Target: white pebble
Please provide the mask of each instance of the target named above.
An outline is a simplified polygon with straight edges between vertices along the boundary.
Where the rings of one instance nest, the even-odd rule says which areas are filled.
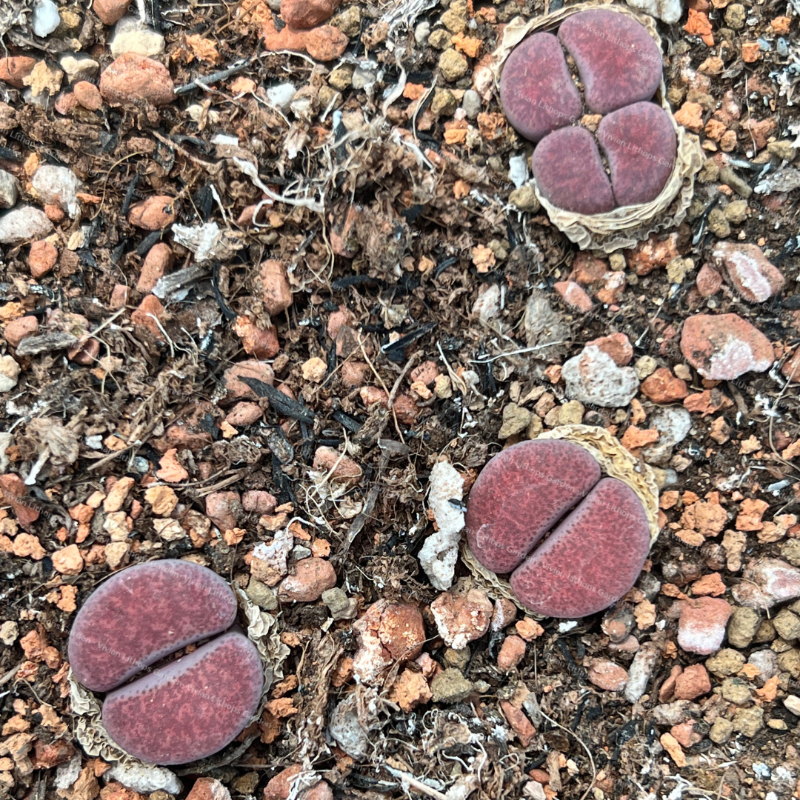
[[[137,17],[128,16],[122,18],[116,23],[113,36],[109,44],[112,55],[117,56],[127,53],[135,53],[147,57],[162,54],[165,49],[165,39],[161,34],[143,24]]]
[[[57,29],[61,21],[57,5],[51,0],[37,0],[33,10],[32,21],[32,25],[34,34],[39,37],[45,37]]]

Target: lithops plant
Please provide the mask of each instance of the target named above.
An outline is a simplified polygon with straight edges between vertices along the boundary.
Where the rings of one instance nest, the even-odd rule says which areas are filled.
[[[670,211],[683,214],[699,163],[695,141],[686,141],[659,92],[663,92],[662,56],[654,28],[650,31],[634,14],[618,8],[598,8],[589,3],[585,6],[566,8],[528,24],[527,29],[536,31],[515,45],[501,46],[496,57],[502,66],[499,83],[501,104],[513,128],[535,144],[532,165],[537,195],[556,224],[583,247],[595,240],[600,243],[619,241],[628,219],[632,229]],[[676,207],[670,204],[679,195]]]
[[[109,692],[103,704],[102,721],[110,737],[122,750],[144,761],[165,765],[186,763],[211,755],[226,746],[242,731],[259,706],[263,684],[263,668],[256,646],[234,624],[237,611],[236,597],[225,581],[210,570],[188,561],[165,560],[134,566],[112,577],[90,596],[76,617],[68,644],[69,659],[76,680],[95,692]],[[211,636],[217,637],[184,656],[141,676],[144,670],[183,648]]]
[[[571,442],[558,440],[536,440],[511,446],[490,460],[471,489],[466,516],[467,541],[474,556],[487,571],[510,573],[510,585],[519,602],[533,612],[549,617],[578,618],[593,614],[613,604],[632,588],[645,562],[651,543],[650,523],[643,504],[632,488],[620,479],[602,476],[600,464],[585,448]]]

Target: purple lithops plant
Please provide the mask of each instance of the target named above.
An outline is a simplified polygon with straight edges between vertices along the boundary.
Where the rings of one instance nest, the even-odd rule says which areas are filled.
[[[582,109],[581,97],[573,81],[557,38],[552,33],[536,33],[525,40],[508,56],[500,81],[500,101],[512,126],[528,139],[536,142],[554,130],[570,124],[580,117]]]
[[[579,618],[595,613],[611,605],[631,589],[640,573],[649,551],[650,541],[648,521],[642,504],[631,488],[619,480],[606,478],[599,482],[589,494],[514,572],[511,577],[512,588],[517,597],[531,610],[545,616],[561,618]]]
[[[554,440],[523,442],[509,447],[490,460],[477,479],[470,493],[466,517],[468,543],[480,562],[490,570],[500,573],[511,572],[559,519],[585,496],[601,477],[598,462],[584,448],[572,443]]]
[[[620,599],[635,583],[650,549],[649,523],[642,502],[628,485],[614,478],[602,478],[599,464],[585,449],[573,443],[557,440],[524,442],[505,449],[487,464],[471,490],[467,508],[466,521],[468,544],[481,565],[497,573],[511,573],[510,584],[519,601],[534,612],[550,617],[577,618],[598,612]]]
[[[77,614],[68,643],[69,661],[76,679],[92,691],[109,692],[103,705],[103,722],[111,738],[128,753],[148,762],[164,764],[188,763],[223,749],[238,735],[258,708],[263,685],[263,672],[258,650],[234,625],[237,609],[236,598],[228,584],[211,570],[188,561],[164,560],[136,566],[118,573],[94,592]],[[188,645],[218,634],[222,634],[184,656],[137,678],[144,670]]]
[[[102,721],[111,738],[125,751],[146,762],[165,765],[182,764],[212,755],[226,746],[243,730],[259,704],[263,683],[262,665],[259,654],[252,642],[245,635],[234,631],[220,636],[180,659],[109,694],[103,703]]]
[[[623,206],[650,202],[659,195],[673,169],[677,151],[677,136],[669,116],[663,109],[651,102],[639,102],[610,113],[602,119],[597,131],[597,138],[608,162],[613,193],[618,205]]]
[[[587,129],[579,127],[571,127],[558,130],[545,138],[533,152],[532,169],[541,193],[555,206],[572,212],[590,215],[611,211],[616,205],[614,195],[594,138]]]
[[[114,575],[94,592],[77,615],[71,631],[68,646],[69,662],[78,681],[93,691],[104,692],[116,687],[147,667],[187,645],[223,631],[233,625],[237,609],[235,596],[225,581],[209,569],[190,562],[167,559],[137,566]]]
[[[509,55],[500,78],[500,101],[510,122],[519,133],[538,144],[534,151],[532,168],[540,192],[547,201],[558,208],[585,215],[608,213],[615,208],[652,202],[662,192],[673,169],[677,154],[677,135],[670,116],[652,100],[661,83],[663,67],[660,49],[645,27],[634,18],[612,9],[591,9],[569,16],[561,24],[556,34],[537,33],[522,41]],[[570,71],[565,53],[573,59],[581,80],[582,96]],[[583,115],[591,112],[604,115],[598,124]]]
[[[662,57],[656,42],[639,22],[621,13],[605,9],[594,9],[581,12],[567,18],[559,27],[558,38],[575,60],[584,86],[584,94],[588,108],[595,113],[605,114],[633,103],[652,98],[659,86],[662,74]]]

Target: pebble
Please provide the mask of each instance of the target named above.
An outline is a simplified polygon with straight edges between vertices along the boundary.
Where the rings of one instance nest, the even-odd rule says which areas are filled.
[[[770,649],[753,651],[748,659],[747,663],[759,669],[759,674],[756,678],[756,682],[761,686],[778,673],[779,669],[777,653]]]
[[[357,66],[353,72],[351,79],[352,87],[356,90],[360,90],[375,83],[378,76],[378,71],[371,69],[365,69],[359,66]]]
[[[473,89],[469,89],[464,92],[462,100],[462,106],[468,119],[476,119],[481,109],[481,99],[477,92]]]
[[[22,316],[7,323],[3,331],[3,335],[10,346],[16,348],[22,340],[28,336],[35,335],[39,329],[38,321],[32,316]]]
[[[174,85],[167,68],[158,61],[133,53],[122,54],[102,73],[99,86],[102,97],[112,106],[118,106],[137,103],[144,100],[155,106],[162,106],[174,101]]]
[[[414,32],[414,37],[417,44],[421,47],[426,44],[431,32],[431,25],[429,21],[423,20],[416,25]]]
[[[460,702],[466,699],[473,689],[472,683],[465,678],[460,671],[454,668],[449,668],[442,671],[435,676],[431,682],[430,687],[433,702],[439,702],[447,704],[452,704]]]
[[[130,4],[128,0],[94,0],[92,6],[93,10],[103,24],[110,26],[119,21],[125,14]]]
[[[726,277],[743,299],[752,303],[762,303],[781,291],[785,283],[785,279],[781,272],[766,258],[758,246],[751,244],[736,244],[725,242],[719,242],[711,253],[718,265],[724,268]]]
[[[238,520],[243,510],[239,493],[235,491],[222,491],[209,494],[206,498],[206,514],[220,531],[224,532],[237,527]]]
[[[728,625],[728,641],[734,647],[743,649],[749,646],[753,640],[757,630],[761,621],[761,617],[757,610],[744,606],[735,606]]]
[[[619,367],[609,355],[596,346],[591,345],[584,348],[581,354],[570,359],[563,365],[562,376],[566,384],[566,392],[569,397],[586,404],[593,404],[603,407],[624,407],[628,405],[640,386],[635,370],[629,367]]]
[[[156,195],[134,204],[130,208],[128,215],[128,221],[136,227],[150,231],[162,230],[172,224],[177,218],[177,213],[175,205],[175,198],[164,195]]]
[[[497,661],[498,668],[504,672],[509,672],[517,667],[524,657],[526,652],[526,642],[520,637],[515,635],[511,635],[505,638],[498,654]]]
[[[500,598],[495,601],[491,624],[491,629],[496,632],[503,630],[511,624],[515,620],[517,613],[517,607],[511,600],[504,598]]]
[[[709,658],[705,664],[708,671],[717,676],[722,677],[733,675],[739,672],[745,663],[745,656],[740,652],[731,648],[723,648]]]
[[[19,193],[19,183],[16,178],[5,170],[0,170],[0,209],[7,209],[13,208],[17,201]]]
[[[667,404],[683,400],[689,393],[688,385],[685,381],[679,378],[667,367],[662,367],[657,369],[641,383],[641,391],[648,399],[657,404]]]
[[[783,703],[786,708],[793,714],[796,716],[800,716],[800,698],[796,695],[791,695],[784,698]]]
[[[278,315],[290,307],[293,301],[292,293],[285,267],[282,262],[271,259],[261,263],[256,281],[256,290],[260,296],[268,313],[273,317]]]
[[[493,605],[483,590],[471,589],[465,594],[457,594],[450,592],[441,593],[431,604],[430,608],[435,620],[439,634],[448,646],[455,649],[462,649],[470,642],[479,638],[487,632],[493,615]]]
[[[768,609],[777,604],[800,598],[800,570],[779,559],[766,558],[748,564],[743,575],[743,581],[734,586],[733,595],[736,601],[745,607]]]
[[[164,336],[159,325],[160,320],[164,318],[165,310],[158,298],[151,294],[146,296],[131,315],[131,322],[146,329],[158,340],[164,341]]]
[[[259,359],[265,359],[274,358],[280,351],[276,328],[271,325],[262,328],[248,317],[241,316],[236,319],[233,327],[234,331],[241,340],[245,352]]]
[[[291,83],[284,83],[270,87],[266,91],[268,102],[277,107],[283,111],[287,110],[294,96],[297,92],[296,86]]]
[[[682,12],[682,7],[681,0],[625,0],[629,6],[659,19],[669,25],[677,23],[680,19]]]
[[[591,683],[600,688],[606,691],[622,692],[626,686],[628,678],[628,673],[624,668],[610,661],[598,659],[594,659],[591,664],[588,671],[588,678]]]
[[[680,345],[684,357],[704,377],[711,380],[732,380],[748,372],[765,372],[774,361],[773,349],[766,336],[744,319],[733,313],[717,315],[694,315],[684,322]]]
[[[51,553],[53,568],[59,573],[63,575],[77,575],[82,571],[84,563],[83,557],[77,545],[73,544]]]
[[[657,443],[643,450],[642,454],[648,462],[658,465],[662,465],[662,461],[668,462],[671,456],[673,447],[683,441],[688,434],[692,426],[691,414],[682,406],[676,405],[659,408],[649,419],[649,427],[658,431],[659,439]]]
[[[347,456],[344,456],[334,449],[327,446],[319,446],[315,452],[313,464],[314,470],[324,473],[329,479],[351,486],[357,485],[362,475],[362,469],[356,462]]]
[[[711,691],[711,685],[710,678],[706,669],[702,664],[689,665],[676,679],[673,698],[677,700],[693,700]]]
[[[709,737],[715,744],[724,744],[729,740],[734,731],[734,726],[732,721],[722,718],[718,718],[712,726],[709,732]]]
[[[601,337],[590,341],[586,344],[596,346],[609,355],[613,359],[617,366],[624,367],[629,365],[634,353],[633,348],[627,335],[623,333],[616,333]]]
[[[93,83],[86,81],[78,81],[73,88],[74,95],[79,104],[84,108],[91,111],[97,111],[103,107],[103,100],[98,88]]]
[[[780,637],[788,641],[800,638],[800,617],[788,608],[782,608],[773,619],[773,623],[776,630]]]
[[[37,279],[49,273],[56,265],[58,258],[58,250],[53,244],[45,240],[31,242],[29,257],[29,267],[32,277]]]
[[[415,672],[406,668],[392,685],[389,695],[389,700],[399,705],[403,712],[408,713],[418,706],[426,704],[432,699],[432,693],[425,677],[419,672]]]
[[[442,53],[439,59],[438,65],[443,78],[449,82],[453,82],[463,77],[468,71],[468,63],[467,58],[452,47],[448,47]]]
[[[339,5],[340,0],[282,0],[280,9],[282,18],[287,25],[297,30],[311,29],[327,21]]]
[[[673,259],[680,255],[677,249],[678,235],[674,233],[662,238],[654,234],[631,251],[625,251],[629,267],[640,277],[648,274],[657,268],[664,267]]]
[[[324,591],[335,586],[337,578],[333,566],[325,559],[313,557],[304,559],[295,565],[295,574],[288,576],[280,583],[277,593],[280,602],[313,602],[319,599]]]
[[[722,276],[718,271],[708,264],[704,264],[699,271],[696,280],[696,286],[699,293],[702,297],[711,297],[719,291],[723,282]]]
[[[4,55],[0,62],[0,80],[5,82],[18,89],[22,89],[25,87],[24,78],[28,77],[37,63],[36,59],[28,56],[15,56],[7,57]]]
[[[553,288],[561,297],[565,303],[583,313],[588,313],[594,305],[590,297],[584,289],[576,281],[561,281],[555,283]]]
[[[61,22],[58,6],[51,0],[36,0],[31,21],[33,31],[36,36],[44,38],[56,30]]]
[[[322,601],[328,608],[334,620],[352,619],[356,616],[358,608],[358,602],[356,598],[349,598],[342,589],[337,587],[324,591],[321,596]]]
[[[288,50],[298,52],[306,52],[313,58],[320,61],[330,61],[342,56],[349,43],[348,37],[340,30],[330,25],[323,25],[307,30],[297,31],[286,25],[278,32],[271,19],[263,28],[262,33],[265,49],[271,51]]]
[[[634,657],[628,672],[628,680],[624,692],[624,696],[629,703],[634,704],[643,696],[656,664],[660,658],[660,652],[651,642],[642,645]]]
[[[173,256],[171,248],[165,242],[158,242],[148,252],[143,263],[137,283],[137,291],[147,294],[151,292],[158,281],[172,265]]]
[[[736,677],[730,677],[723,680],[721,687],[721,695],[727,701],[736,705],[748,705],[752,700],[752,696],[749,688],[746,682],[740,678]]]
[[[109,42],[109,47],[113,56],[119,56],[126,53],[133,53],[146,57],[158,55],[165,51],[165,40],[163,35],[143,24],[137,16],[128,16],[122,18],[116,23],[113,34]]]
[[[372,605],[352,626],[359,646],[353,659],[353,671],[357,681],[369,685],[377,682],[383,678],[386,671],[398,661],[402,662],[415,658],[420,654],[425,638],[425,628],[421,613],[417,607],[410,604],[392,603],[382,599]]]
[[[271,366],[267,362],[256,360],[245,360],[230,367],[223,373],[223,382],[228,394],[228,399],[240,399],[257,400],[258,396],[250,386],[239,378],[246,377],[271,385],[274,383],[274,373]]]
[[[705,655],[713,654],[719,650],[725,635],[727,622],[731,614],[731,606],[727,601],[717,598],[704,597],[694,600],[684,601],[681,608],[681,614],[678,625],[678,644],[684,651]]]
[[[32,180],[32,186],[43,203],[57,205],[67,213],[73,220],[80,211],[80,203],[76,194],[82,189],[82,183],[70,168],[51,165],[42,165],[34,174]]]
[[[84,54],[66,53],[60,57],[59,63],[66,75],[68,83],[73,83],[77,81],[90,81],[99,73],[99,63],[95,60]]]
[[[20,206],[0,216],[0,244],[18,244],[28,240],[42,238],[50,234],[53,230],[53,224],[42,210],[32,206]]]
[[[741,733],[749,738],[755,737],[764,727],[764,711],[762,707],[756,707],[741,709],[737,711],[732,722],[734,730]]]
[[[11,355],[4,355],[0,357],[0,393],[5,393],[10,391],[16,387],[21,369],[19,365]]]

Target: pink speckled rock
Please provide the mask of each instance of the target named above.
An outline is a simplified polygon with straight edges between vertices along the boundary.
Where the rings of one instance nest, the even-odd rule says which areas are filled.
[[[710,380],[732,380],[749,371],[762,372],[767,371],[775,359],[771,343],[764,334],[746,320],[733,313],[714,315],[699,314],[689,317],[684,323],[681,338],[681,351],[691,366],[695,367],[702,376]]]
[[[610,113],[602,119],[597,131],[597,139],[604,152],[610,168],[612,189],[618,205],[623,206],[651,202],[661,193],[672,171],[677,153],[677,137],[669,116],[661,107],[649,102],[640,102]]]
[[[764,255],[761,249],[757,245],[726,242],[718,242],[712,252],[712,257],[718,266],[722,267],[728,280],[744,300],[753,303],[762,303],[781,291],[785,283],[785,276]]]
[[[529,37],[513,50],[506,62],[500,79],[500,98],[502,107],[512,126],[524,136],[533,141],[538,141],[552,131],[569,124],[581,116],[582,104],[579,93],[570,75],[563,53],[556,37],[549,33],[538,33]]]
[[[125,751],[145,762],[166,765],[187,763],[216,753],[232,741],[244,728],[259,705],[263,683],[262,664],[257,650],[250,640],[239,632],[230,632],[200,647],[192,653],[109,694],[103,705],[102,721],[111,738]]]
[[[629,486],[614,478],[605,478],[599,482],[588,496],[512,574],[511,584],[517,598],[532,611],[543,615],[564,618],[579,618],[595,613],[614,603],[632,587],[641,571],[650,546],[650,536],[647,516],[640,500]]]
[[[595,485],[600,477],[600,465],[585,449],[573,443],[555,440],[525,442],[511,446],[494,457],[481,472],[470,493],[466,517],[466,528],[469,545],[484,567],[498,573],[507,573],[514,570],[551,527]]]
[[[582,80],[587,105],[595,113],[605,114],[627,105],[652,98],[658,88],[662,73],[662,57],[656,42],[639,22],[621,13],[606,9],[593,9],[576,14],[563,21],[558,32],[558,38],[575,60]]]
[[[97,691],[108,691],[169,654],[189,644],[225,630],[234,622],[237,606],[234,594],[225,581],[209,569],[193,563],[179,560],[163,560],[133,567],[118,574],[99,586],[79,611],[71,631],[68,646],[69,661],[77,679],[88,688]]]
[[[532,161],[533,173],[540,191],[551,203],[559,208],[583,214],[596,214],[612,210],[616,204],[596,143],[590,132],[579,126],[560,129],[545,137],[534,150]]]

